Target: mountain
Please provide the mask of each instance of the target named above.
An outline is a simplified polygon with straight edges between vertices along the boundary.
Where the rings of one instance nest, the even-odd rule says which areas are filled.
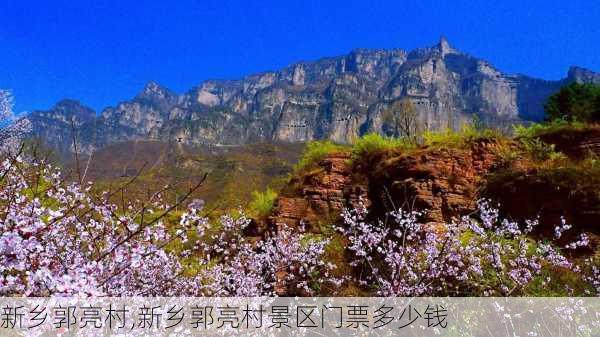
[[[33,126],[33,134],[64,151],[73,151],[71,131],[75,129],[81,151],[86,152],[118,142],[133,140],[157,140],[202,145],[228,145],[270,141],[298,142],[317,139],[328,139],[346,144],[359,135],[369,132],[388,133],[390,128],[384,113],[396,100],[410,99],[416,113],[417,123],[426,130],[446,127],[457,128],[465,121],[471,121],[475,115],[488,124],[502,127],[516,122],[541,120],[543,116],[543,102],[563,85],[573,81],[600,83],[600,74],[573,66],[565,79],[554,81],[541,80],[522,75],[508,75],[498,70],[487,62],[458,51],[443,38],[435,46],[407,52],[399,49],[357,49],[344,56],[325,58],[312,62],[298,62],[278,71],[271,71],[248,76],[239,80],[209,80],[180,96],[152,81],[133,99],[105,109],[97,116],[88,108],[74,101],[62,101],[49,111],[33,111],[30,116]]]
[[[85,125],[92,125],[96,120],[96,113],[91,109],[82,105],[77,101],[65,99],[57,103],[51,110],[45,111],[34,111],[27,116],[32,126],[32,132],[35,136],[44,140],[46,144],[63,152],[71,150],[71,144],[73,144],[73,134],[72,130],[78,131]]]

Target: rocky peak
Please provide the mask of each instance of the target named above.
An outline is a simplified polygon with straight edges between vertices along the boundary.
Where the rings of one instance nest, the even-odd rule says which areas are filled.
[[[567,78],[569,82],[588,83],[600,83],[600,74],[584,68],[575,66],[573,66],[569,69]]]
[[[407,52],[400,49],[356,49],[346,55],[296,63],[279,70],[250,75],[236,80],[208,80],[180,96],[154,82],[149,82],[135,98],[103,111],[102,117],[89,123],[89,130],[102,129],[93,140],[99,146],[133,139],[174,140],[191,144],[242,144],[261,141],[277,141],[294,142],[323,139],[346,143],[362,134],[370,132],[384,134],[390,130],[383,113],[394,101],[405,98],[411,100],[418,115],[416,122],[422,129],[459,128],[464,122],[470,122],[475,114],[488,124],[505,127],[516,121],[542,119],[544,101],[569,80],[600,82],[600,75],[581,68],[572,68],[567,79],[556,81],[544,81],[507,75],[486,62],[458,51],[443,36],[436,45]],[[57,138],[54,131],[46,136]],[[64,116],[55,116],[57,120],[65,120]]]
[[[95,111],[90,108],[83,105],[78,101],[70,99],[64,99],[56,103],[54,107],[48,110],[37,110],[32,112],[29,117],[31,119],[51,119],[69,123],[73,120],[76,125],[82,124],[91,121],[93,121],[96,116]]]
[[[135,98],[142,99],[147,99],[152,101],[161,100],[169,100],[178,95],[171,91],[167,88],[162,86],[156,82],[150,80],[144,87],[140,93]]]
[[[117,111],[120,111],[119,114],[124,113],[124,115],[132,115],[127,112],[132,109],[141,112],[148,110],[154,110],[165,115],[179,102],[179,95],[173,92],[167,88],[153,81],[149,81],[139,94],[130,102],[126,102],[122,103],[117,106]],[[102,115],[108,115],[105,110]],[[107,109],[109,112],[114,110]]]
[[[459,53],[453,48],[452,48],[447,39],[443,36],[441,36],[439,41],[437,45],[437,47],[442,57],[443,57],[448,54],[455,54]]]
[[[355,73],[369,77],[378,81],[385,81],[396,71],[399,66],[405,62],[407,53],[403,50],[397,49],[386,50],[382,49],[354,49],[346,57],[342,59],[343,70],[349,72]]]
[[[67,154],[74,151],[72,145],[73,133],[80,140],[81,130],[87,125],[95,125],[96,117],[95,111],[90,108],[83,105],[75,100],[65,99],[60,101],[53,107],[47,110],[38,110],[31,112],[28,116],[32,126],[31,136],[41,139],[52,148],[56,150],[61,154]]]

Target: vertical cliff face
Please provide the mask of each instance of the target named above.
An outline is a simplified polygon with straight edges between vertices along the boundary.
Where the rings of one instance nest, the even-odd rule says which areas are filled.
[[[437,45],[408,52],[399,49],[385,50],[356,49],[347,55],[294,64],[280,70],[251,75],[239,80],[208,81],[182,95],[178,95],[151,81],[134,99],[106,109],[96,118],[86,109],[73,102],[69,105],[60,104],[50,111],[37,111],[32,114],[35,134],[62,148],[70,148],[65,142],[65,120],[85,109],[86,115],[77,126],[81,133],[82,146],[86,151],[124,140],[149,139],[195,144],[240,144],[258,141],[280,141],[297,142],[318,139],[330,139],[337,142],[345,143],[367,132],[386,133],[387,121],[383,114],[396,100],[409,99],[417,113],[416,123],[423,129],[456,128],[476,116],[490,124],[500,126],[523,120],[540,120],[543,115],[543,103],[548,96],[570,81],[600,83],[600,75],[582,68],[572,68],[567,78],[560,81],[545,81],[522,76],[506,75],[486,62],[456,50],[443,38]],[[50,126],[51,132],[43,131]]]
[[[73,129],[77,133],[82,128],[87,125],[92,125],[96,118],[96,113],[91,109],[80,104],[79,102],[71,100],[62,100],[55,105],[51,110],[45,111],[35,111],[29,114],[28,118],[31,122],[33,135],[42,139],[49,145],[57,149],[62,152],[69,152],[73,151],[72,143]]]

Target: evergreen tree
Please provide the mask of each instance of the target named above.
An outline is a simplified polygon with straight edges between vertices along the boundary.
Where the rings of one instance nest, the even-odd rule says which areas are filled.
[[[585,122],[600,122],[600,86],[592,84],[582,84],[574,82],[560,89],[560,91],[552,95],[545,106],[546,116],[546,120],[553,120],[561,118],[570,120],[574,119]]]

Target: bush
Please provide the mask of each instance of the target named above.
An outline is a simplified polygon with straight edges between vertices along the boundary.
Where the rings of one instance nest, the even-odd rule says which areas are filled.
[[[460,131],[456,131],[448,128],[436,131],[425,131],[422,136],[424,145],[429,146],[461,147],[465,145],[470,141],[480,138],[496,138],[500,137],[500,133],[498,131],[484,128],[481,125],[473,123],[475,124],[464,124]]]
[[[367,134],[356,140],[352,148],[352,154],[353,158],[356,158],[366,154],[375,152],[388,150],[396,148],[401,148],[408,149],[416,147],[414,143],[404,138],[397,138],[385,137],[375,133],[370,133],[372,134]]]
[[[455,131],[451,129],[442,129],[444,130],[432,131],[427,131],[423,133],[423,141],[424,145],[429,146],[439,145],[452,146],[459,146],[463,144],[463,135],[459,132]]]
[[[555,150],[555,144],[548,144],[542,141],[538,138],[521,138],[520,142],[523,148],[535,161],[542,162],[547,160],[551,160],[553,161],[567,158],[560,152]]]
[[[559,118],[545,123],[534,123],[528,126],[522,125],[516,125],[513,127],[515,136],[518,138],[533,138],[545,134],[563,131],[568,130],[579,130],[584,128],[585,124],[576,120],[567,120],[563,118]]]
[[[258,217],[264,217],[269,215],[273,209],[274,203],[277,197],[277,193],[273,190],[271,188],[267,188],[265,192],[256,191],[252,192],[252,199],[249,205],[249,209],[250,215]]]
[[[497,156],[497,160],[496,167],[499,168],[505,168],[509,167],[517,160],[521,157],[521,152],[517,148],[513,147],[508,144],[504,144],[498,147],[494,150],[494,154]]]
[[[318,162],[329,154],[337,152],[342,152],[348,148],[343,145],[337,144],[327,140],[321,141],[312,141],[307,144],[303,152],[302,156],[300,160],[295,167],[295,171],[298,171],[304,169],[314,163]]]

